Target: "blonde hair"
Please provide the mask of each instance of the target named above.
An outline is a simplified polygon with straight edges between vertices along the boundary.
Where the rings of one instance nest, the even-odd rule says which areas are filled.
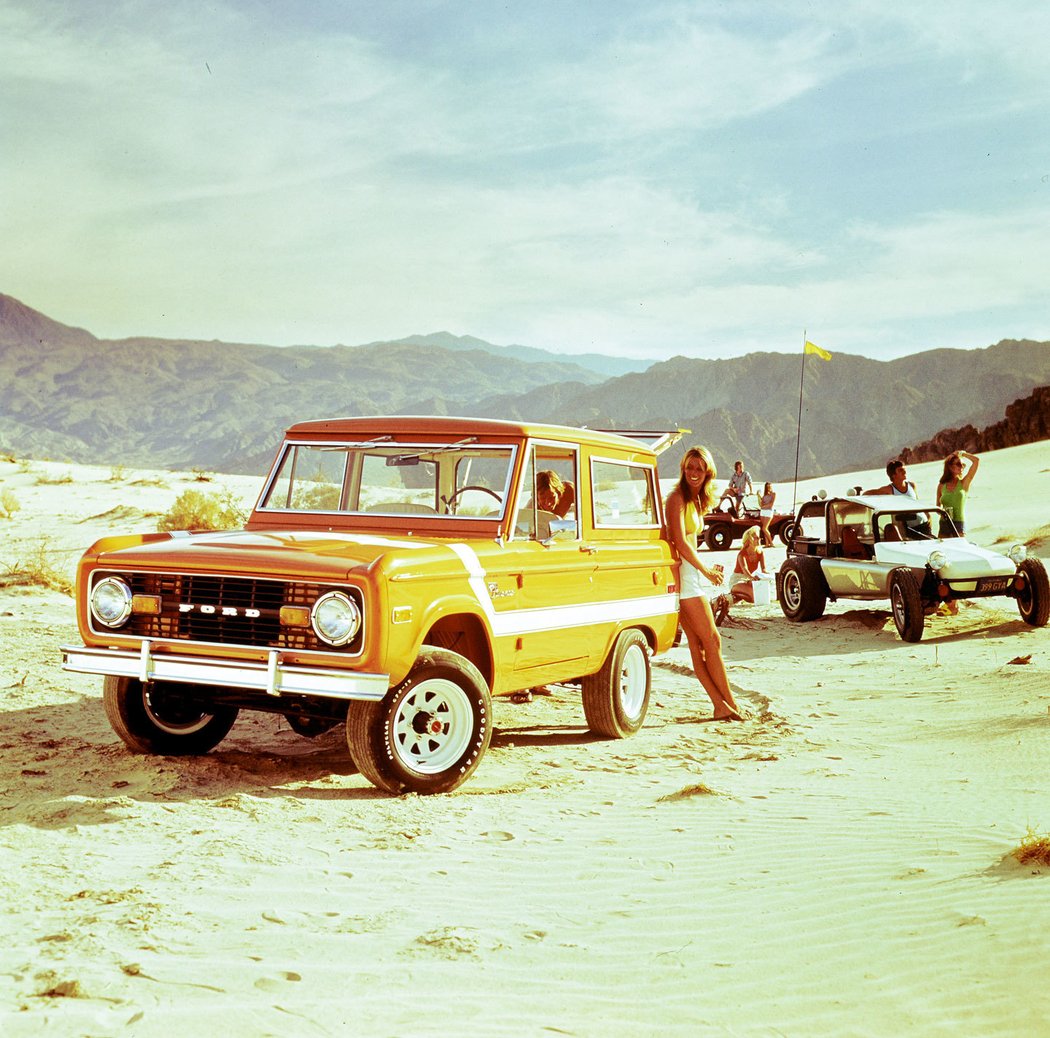
[[[706,447],[697,445],[687,449],[680,460],[680,478],[677,484],[683,503],[693,500],[692,491],[684,472],[690,460],[699,459],[706,469],[706,476],[697,494],[696,502],[701,515],[711,510],[717,498],[717,490],[715,484],[717,477],[717,469],[712,456]]]
[[[742,547],[747,548],[750,541],[756,541],[760,540],[760,531],[758,526],[751,526],[746,529],[742,537]]]

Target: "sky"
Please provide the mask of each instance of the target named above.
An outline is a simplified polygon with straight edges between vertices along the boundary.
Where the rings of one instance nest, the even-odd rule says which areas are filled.
[[[0,290],[55,319],[109,339],[141,335],[272,344],[349,345],[439,331],[567,353],[592,352],[647,359],[732,357],[756,351],[797,352],[806,337],[829,350],[886,359],[940,347],[979,348],[1006,338],[1050,339],[1050,9],[1044,0],[839,0],[831,2],[499,0],[0,0]]]

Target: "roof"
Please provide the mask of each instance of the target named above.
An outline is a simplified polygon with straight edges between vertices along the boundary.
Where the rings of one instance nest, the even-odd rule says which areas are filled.
[[[859,504],[864,507],[869,507],[876,511],[893,512],[913,512],[918,510],[935,509],[939,507],[935,502],[930,502],[892,495],[858,495],[849,497],[837,497],[829,498],[828,501],[835,501],[840,500]]]
[[[307,438],[322,437],[340,439],[370,438],[380,434],[391,434],[401,438],[435,437],[459,440],[471,436],[499,439],[522,439],[526,437],[595,445],[606,445],[637,452],[658,453],[673,434],[667,431],[628,431],[594,430],[550,424],[449,416],[407,416],[398,415],[330,418],[296,423],[286,429],[287,438]]]

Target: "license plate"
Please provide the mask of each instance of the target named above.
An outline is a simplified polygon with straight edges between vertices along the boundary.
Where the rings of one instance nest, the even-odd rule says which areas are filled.
[[[978,586],[977,590],[980,592],[996,592],[1005,591],[1009,583],[1009,578],[1004,577],[1000,578],[984,578],[978,582]]]

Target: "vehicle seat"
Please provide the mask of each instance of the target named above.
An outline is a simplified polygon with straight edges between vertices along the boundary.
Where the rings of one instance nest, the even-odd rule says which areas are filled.
[[[887,542],[892,541],[899,542],[905,539],[897,524],[891,523],[886,525],[883,531],[882,540]]]
[[[864,559],[868,557],[864,546],[853,528],[847,526],[842,529],[842,548],[844,557],[854,559]]]

